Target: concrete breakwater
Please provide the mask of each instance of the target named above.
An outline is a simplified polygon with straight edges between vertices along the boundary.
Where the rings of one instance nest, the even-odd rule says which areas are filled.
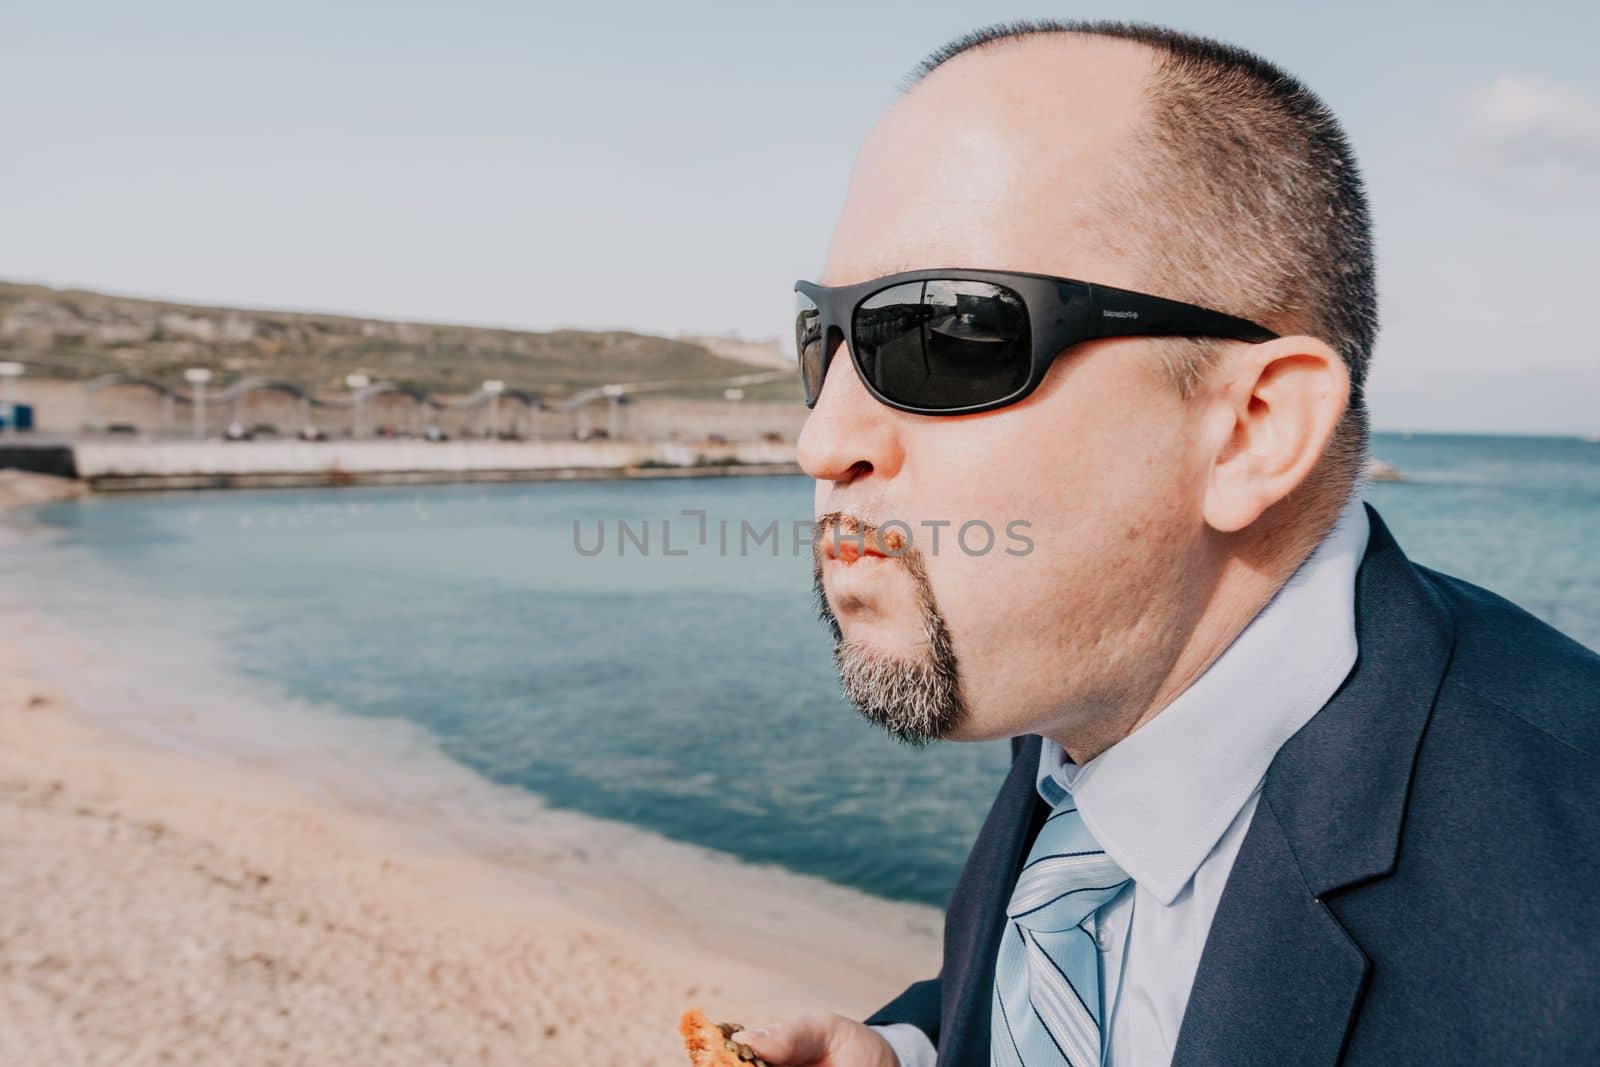
[[[241,442],[68,440],[34,444],[0,443],[0,466],[76,477],[98,491],[393,484],[796,473],[795,447],[788,442],[686,443],[682,442],[460,441],[444,442],[357,440],[320,442],[287,440]]]

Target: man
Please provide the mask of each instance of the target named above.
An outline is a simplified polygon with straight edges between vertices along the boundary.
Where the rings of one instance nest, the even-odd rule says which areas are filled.
[[[948,906],[943,967],[862,1023],[816,1014],[738,1036],[774,1065],[1003,1065],[1600,1063],[1600,735],[1600,658],[1495,595],[1411,563],[1359,493],[1367,453],[1363,384],[1377,324],[1369,218],[1355,162],[1334,118],[1304,87],[1256,56],[1145,25],[1030,23],[981,30],[937,52],[872,131],[857,161],[820,285],[800,284],[797,332],[809,404],[799,459],[817,482],[818,588],[845,691],[865,715],[905,741],[1011,739],[1013,763]],[[956,550],[956,531],[1022,529],[1032,550]]]

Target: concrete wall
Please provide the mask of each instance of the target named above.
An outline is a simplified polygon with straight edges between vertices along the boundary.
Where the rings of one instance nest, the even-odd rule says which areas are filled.
[[[82,440],[71,443],[77,475],[99,489],[199,488],[262,485],[325,485],[366,483],[751,473],[787,473],[797,470],[793,444],[754,442],[721,445],[645,442],[361,441],[308,442],[292,440],[240,442]]]

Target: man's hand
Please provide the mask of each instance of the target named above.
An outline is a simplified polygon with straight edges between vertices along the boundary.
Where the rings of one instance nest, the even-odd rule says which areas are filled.
[[[864,1024],[833,1013],[804,1016],[778,1025],[735,1033],[731,1039],[747,1045],[773,1067],[899,1067],[897,1058],[887,1042],[876,1032]]]

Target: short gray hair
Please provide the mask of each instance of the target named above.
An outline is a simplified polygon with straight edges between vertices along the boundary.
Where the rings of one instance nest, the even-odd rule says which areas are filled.
[[[1347,409],[1311,481],[1343,498],[1359,484],[1366,467],[1369,431],[1364,385],[1378,329],[1376,278],[1369,208],[1354,154],[1334,114],[1307,87],[1269,61],[1236,46],[1150,24],[1108,21],[1026,20],[991,25],[960,36],[931,53],[901,84],[906,92],[944,63],[972,49],[1050,32],[1129,40],[1156,50],[1160,60],[1147,95],[1155,119],[1135,135],[1141,151],[1121,162],[1095,208],[1116,227],[1105,239],[1142,268],[1150,291],[1257,321],[1282,334],[1301,333],[1321,338],[1340,354],[1352,386]],[[1216,342],[1178,337],[1160,342],[1166,370],[1179,391],[1190,396],[1214,362]]]

